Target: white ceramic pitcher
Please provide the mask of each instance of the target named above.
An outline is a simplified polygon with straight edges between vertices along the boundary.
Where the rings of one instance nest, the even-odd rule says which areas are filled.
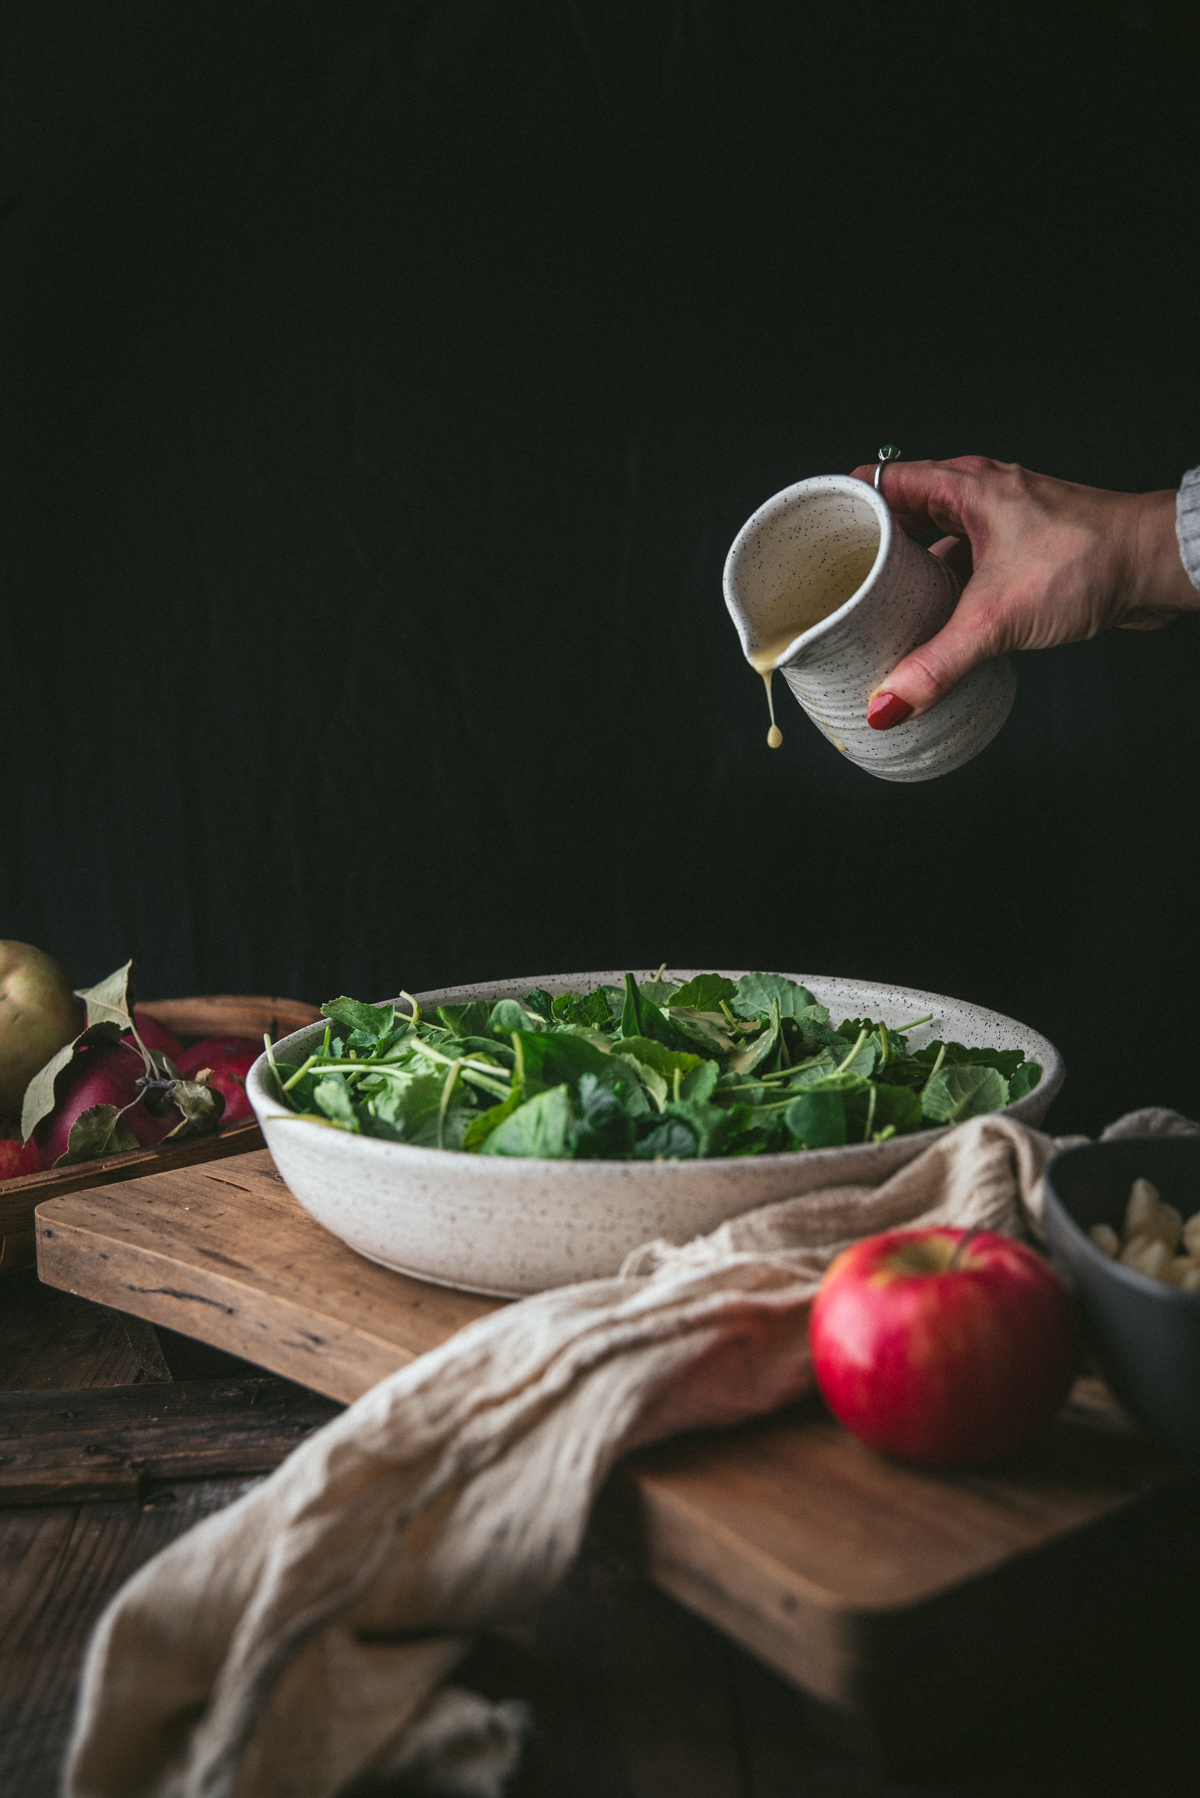
[[[774,495],[747,520],[732,544],[724,569],[724,597],[748,660],[797,625],[795,636],[780,644],[774,662],[802,707],[826,737],[853,762],[882,779],[911,782],[934,778],[967,762],[991,740],[1007,718],[1015,696],[1015,673],[1008,656],[979,665],[933,710],[880,733],[867,726],[868,696],[912,649],[931,638],[948,620],[958,599],[958,583],[949,568],[897,528],[882,496],[866,483],[843,475],[803,480]],[[805,597],[823,589],[841,599],[834,610],[804,629]]]

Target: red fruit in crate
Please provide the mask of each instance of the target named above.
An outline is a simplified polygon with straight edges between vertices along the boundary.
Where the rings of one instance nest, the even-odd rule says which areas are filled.
[[[177,1065],[184,1052],[183,1044],[176,1034],[150,1014],[136,1007],[133,1016],[139,1033],[147,1048],[164,1054]]]
[[[814,1370],[827,1404],[845,1426],[880,1453],[934,1465],[978,1465],[1011,1452],[1036,1435],[1063,1403],[1073,1374],[1077,1329],[1071,1298],[1047,1262],[1026,1246],[1002,1234],[935,1228],[885,1233],[856,1243],[832,1262],[814,1303],[809,1326]]]
[[[18,1139],[0,1139],[0,1182],[42,1171],[41,1159],[32,1140],[26,1143]]]
[[[57,1081],[55,1110],[38,1125],[33,1134],[43,1168],[53,1166],[68,1150],[71,1127],[81,1113],[97,1105],[106,1104],[116,1106],[140,1146],[160,1142],[182,1119],[173,1105],[163,1117],[152,1115],[143,1102],[138,1081],[145,1071],[141,1053],[124,1042],[83,1047]]]
[[[205,1040],[188,1048],[176,1062],[181,1074],[190,1079],[205,1066],[212,1070],[209,1086],[225,1098],[225,1109],[221,1120],[222,1126],[254,1114],[245,1089],[245,1075],[262,1052],[262,1045],[240,1037],[225,1037]]]

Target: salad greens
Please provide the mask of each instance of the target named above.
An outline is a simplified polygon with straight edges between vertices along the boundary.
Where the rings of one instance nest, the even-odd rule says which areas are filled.
[[[829,1011],[804,987],[778,974],[750,973],[736,982],[716,973],[699,975],[681,986],[661,977],[554,996],[537,987],[523,998],[441,1005],[431,1018],[405,993],[411,1013],[341,997],[321,1007],[328,1023],[321,1047],[299,1065],[271,1059],[281,1099],[300,1119],[398,1142],[478,1154],[558,1159],[680,1159],[741,1156],[879,1141],[998,1110],[1033,1089],[1043,1071],[1019,1050],[971,1049],[938,1040],[910,1052],[907,1033],[933,1015],[894,1026],[865,1017],[831,1024]]]

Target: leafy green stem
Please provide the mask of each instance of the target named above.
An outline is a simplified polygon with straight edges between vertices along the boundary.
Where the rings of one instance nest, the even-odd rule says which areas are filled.
[[[321,1059],[319,1052],[310,1056],[282,1086],[281,1090],[285,1093],[295,1086],[305,1074],[309,1072]]]
[[[444,1129],[446,1115],[453,1089],[457,1081],[462,1064],[460,1059],[452,1062],[443,1087],[439,1106],[437,1128],[437,1147],[444,1150]]]

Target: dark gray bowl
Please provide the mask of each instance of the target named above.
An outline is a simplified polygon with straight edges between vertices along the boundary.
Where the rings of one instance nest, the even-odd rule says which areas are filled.
[[[1090,1342],[1112,1389],[1149,1430],[1200,1469],[1200,1294],[1182,1292],[1109,1260],[1087,1237],[1089,1226],[1103,1221],[1120,1232],[1131,1184],[1140,1175],[1151,1181],[1164,1201],[1176,1207],[1185,1219],[1200,1208],[1200,1135],[1105,1141],[1066,1150],[1051,1160],[1046,1177],[1045,1226],[1054,1263],[1075,1293]]]

